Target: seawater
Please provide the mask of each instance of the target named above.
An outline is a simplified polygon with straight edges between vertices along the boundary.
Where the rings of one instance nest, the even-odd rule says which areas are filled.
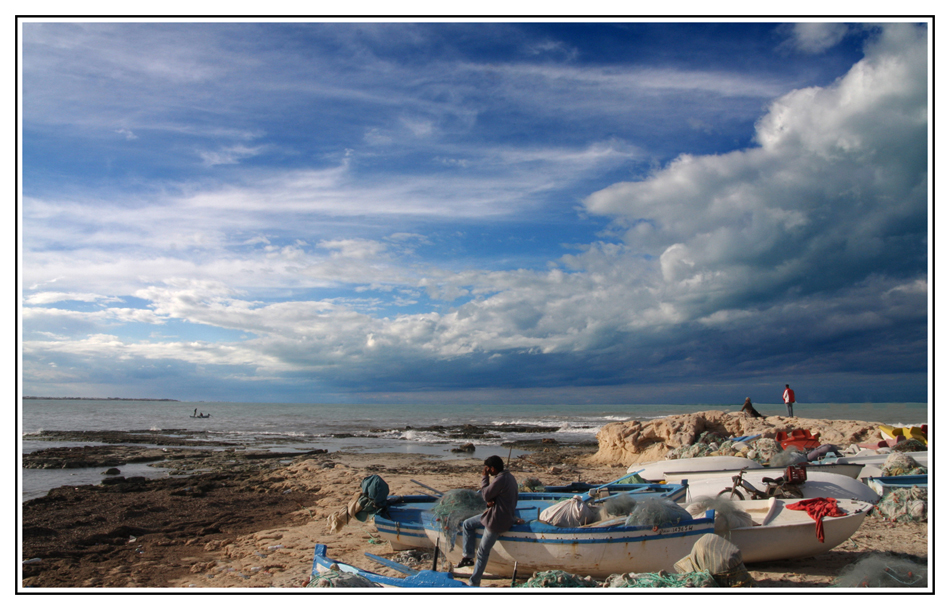
[[[617,421],[653,419],[676,414],[713,410],[737,411],[740,405],[530,405],[418,404],[318,404],[88,400],[52,400],[33,399],[20,401],[20,435],[44,431],[107,430],[124,431],[145,430],[155,432],[181,431],[211,441],[225,441],[249,447],[284,451],[320,449],[331,451],[396,452],[432,454],[451,459],[473,455],[452,453],[450,449],[466,441],[475,444],[477,459],[502,451],[506,456],[509,449],[500,446],[507,441],[539,438],[539,433],[511,433],[495,438],[448,439],[422,429],[430,426],[515,424],[553,427],[557,431],[540,434],[562,442],[593,441],[602,426]],[[853,404],[819,403],[795,405],[795,415],[808,418],[878,421],[894,425],[917,425],[929,421],[926,403],[877,403]],[[59,485],[99,483],[102,469],[78,469],[67,471],[20,469],[23,500],[40,496]],[[164,470],[144,465],[128,465],[121,469],[124,476],[165,476]],[[23,454],[51,446],[67,446],[71,443],[36,441],[20,436]],[[763,415],[785,415],[784,404],[755,404]],[[212,415],[206,419],[192,419],[194,411]]]

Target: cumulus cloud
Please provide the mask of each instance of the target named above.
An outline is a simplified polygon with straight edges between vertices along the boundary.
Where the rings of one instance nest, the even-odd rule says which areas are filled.
[[[788,39],[784,46],[803,53],[814,54],[821,53],[838,44],[847,34],[849,30],[849,24],[829,22],[803,22],[792,24],[785,29]]]

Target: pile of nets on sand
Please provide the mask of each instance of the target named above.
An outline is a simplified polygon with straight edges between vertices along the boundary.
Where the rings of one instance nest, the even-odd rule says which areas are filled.
[[[590,588],[599,586],[597,582],[589,576],[582,577],[560,570],[550,570],[535,573],[532,577],[522,584],[516,586],[524,588]]]
[[[443,534],[448,542],[448,551],[453,549],[460,524],[467,519],[483,512],[487,506],[480,493],[472,490],[462,489],[455,489],[445,492],[440,500],[433,509],[433,513],[438,517],[441,524]]]
[[[920,488],[915,486],[908,488],[898,488],[882,497],[874,507],[874,513],[887,520],[898,523],[919,522],[926,522],[928,518],[927,498],[928,494],[927,488]]]
[[[893,446],[892,450],[898,452],[909,452],[928,451],[928,448],[926,444],[917,439],[908,439],[899,442]]]
[[[604,583],[602,587],[611,588],[708,588],[719,587],[712,574],[707,571],[699,571],[680,574],[672,574],[662,571],[657,573],[635,573],[611,575]]]
[[[845,568],[831,586],[839,588],[897,588],[928,587],[928,573],[927,566],[908,559],[893,556],[886,553],[874,553]]]
[[[720,435],[708,431],[701,434],[694,443],[673,449],[666,454],[666,459],[681,459],[712,456],[736,456],[745,457],[763,464],[769,464],[777,456],[783,453],[781,445],[773,439],[761,438],[751,441],[734,442],[730,440],[723,439]]]

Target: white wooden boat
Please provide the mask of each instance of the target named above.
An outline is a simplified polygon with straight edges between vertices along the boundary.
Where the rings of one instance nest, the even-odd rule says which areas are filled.
[[[641,464],[633,464],[628,468],[627,473],[636,473],[646,481],[657,481],[668,480],[667,472],[675,472],[680,473],[673,479],[678,481],[688,473],[700,471],[725,471],[738,470],[743,468],[752,469],[758,469],[763,468],[762,464],[750,459],[733,456],[706,456],[708,457],[688,458],[673,460],[664,460]]]
[[[872,477],[868,479],[867,485],[882,497],[897,489],[905,489],[913,487],[929,488],[929,478],[927,474],[921,475],[906,475],[894,476]]]
[[[799,465],[805,466],[808,475],[820,472],[842,475],[855,479],[864,467],[859,464],[837,463],[819,463],[807,462]],[[703,471],[695,470],[686,472],[677,470],[674,463],[665,474],[672,480],[686,479],[695,481],[707,477],[733,476],[738,474],[740,470],[717,470]],[[785,467],[765,467],[761,467],[747,470],[747,477],[759,481],[764,477],[773,478],[779,478],[785,474]]]
[[[827,497],[855,500],[874,503],[879,499],[879,495],[867,485],[853,478],[838,474],[819,472],[812,472],[809,468],[806,480],[798,486],[804,498]],[[728,475],[704,476],[689,479],[687,496],[691,501],[701,497],[717,497],[719,493],[733,485],[732,476]],[[744,479],[762,492],[766,491],[767,485],[762,482],[761,470],[745,472]]]
[[[819,540],[816,533],[816,521],[805,511],[787,509],[788,505],[799,501],[774,498],[767,500],[755,500],[737,501],[732,503],[750,515],[756,525],[716,533],[729,540],[740,549],[744,564],[809,557],[828,551],[846,541],[858,530],[867,514],[873,509],[873,503],[838,499],[838,507],[848,515],[840,517],[826,517],[822,520],[824,541]]]

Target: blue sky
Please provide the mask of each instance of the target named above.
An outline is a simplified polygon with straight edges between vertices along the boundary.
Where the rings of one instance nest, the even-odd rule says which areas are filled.
[[[704,403],[779,402],[785,382],[796,388],[801,402],[926,401],[928,394],[929,51],[927,27],[908,23],[341,23],[127,23],[105,22],[22,23],[21,375],[25,395],[163,397],[178,399],[305,402],[401,402]]]

